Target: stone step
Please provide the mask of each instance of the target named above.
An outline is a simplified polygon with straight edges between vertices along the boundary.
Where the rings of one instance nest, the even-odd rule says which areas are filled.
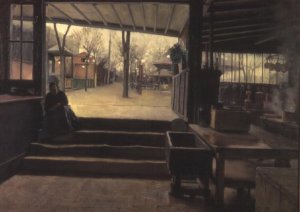
[[[165,160],[165,149],[162,147],[138,146],[112,146],[104,144],[105,145],[99,144],[56,144],[36,143],[32,143],[30,147],[30,155],[37,156],[75,156],[84,157],[86,156],[102,158],[121,158],[126,159],[145,160],[149,159],[154,160]]]
[[[165,133],[141,132],[135,132],[117,131],[85,130],[81,130],[71,133],[73,134],[58,137],[53,140],[54,143],[67,144],[107,144],[113,146],[123,146],[136,145],[142,146],[165,147]]]
[[[165,132],[171,129],[171,121],[151,120],[129,119],[117,119],[95,118],[80,118],[80,123],[81,129],[90,130],[102,130],[123,131],[136,131],[157,132]]]
[[[80,175],[108,176],[117,177],[134,177],[157,178],[168,178],[169,176],[167,165],[164,161],[146,160],[136,160],[103,158],[87,157],[60,157],[30,156],[26,156],[24,159],[21,170],[21,172],[27,172],[31,173],[38,172],[45,174],[58,174],[67,175],[71,174],[73,176],[77,174]]]

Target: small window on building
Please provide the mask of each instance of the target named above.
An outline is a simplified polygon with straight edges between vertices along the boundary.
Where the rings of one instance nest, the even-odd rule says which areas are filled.
[[[34,42],[33,35],[33,6],[24,4],[12,4],[11,7],[11,15],[10,38],[10,69],[9,78],[12,80],[33,80],[33,46]]]

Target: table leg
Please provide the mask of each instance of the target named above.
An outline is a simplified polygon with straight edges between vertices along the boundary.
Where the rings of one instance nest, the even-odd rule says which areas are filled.
[[[181,179],[179,175],[175,175],[177,176],[172,176],[171,183],[171,189],[170,194],[174,196],[179,196],[177,197],[181,196]]]
[[[224,205],[224,186],[225,168],[225,162],[224,158],[222,154],[218,153],[217,155],[216,153],[216,194],[215,198],[216,204],[218,208],[222,209]]]

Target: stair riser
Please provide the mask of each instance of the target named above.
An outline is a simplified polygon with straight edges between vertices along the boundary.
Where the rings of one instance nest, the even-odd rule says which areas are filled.
[[[84,118],[80,118],[81,127],[82,129],[93,130],[115,130],[120,131],[118,130],[127,131],[138,131],[159,132],[165,132],[169,130],[171,125],[169,121],[165,121],[145,120],[133,120],[123,119],[125,120],[119,119],[100,119]]]
[[[165,145],[165,135],[154,135],[132,134],[125,134],[101,133],[76,133],[71,139],[65,140],[55,140],[56,143],[63,143],[84,144],[106,144],[115,146],[119,146],[138,145],[143,146],[164,147]]]
[[[49,172],[49,173],[53,172],[64,173],[65,175],[77,173],[78,174],[90,174],[110,176],[126,176],[143,177],[164,178],[168,178],[169,176],[166,164],[164,163],[157,164],[155,163],[146,163],[144,162],[131,164],[133,163],[101,162],[95,162],[59,161],[55,161],[28,159],[24,159],[22,171],[28,171]]]
[[[30,155],[39,156],[80,156],[84,157],[85,156],[103,158],[117,158],[126,159],[147,160],[165,160],[165,152],[164,148],[160,148],[126,147],[74,147],[56,148],[52,148],[36,145],[32,145],[30,151]]]

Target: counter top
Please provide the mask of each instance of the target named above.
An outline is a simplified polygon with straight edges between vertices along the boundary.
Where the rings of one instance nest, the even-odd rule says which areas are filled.
[[[209,144],[214,145],[221,147],[234,148],[269,148],[271,147],[277,149],[297,149],[297,143],[290,139],[270,133],[256,126],[251,125],[249,133],[227,133],[216,131],[211,128],[205,128],[194,124],[190,124],[189,126],[191,130],[206,140]]]

